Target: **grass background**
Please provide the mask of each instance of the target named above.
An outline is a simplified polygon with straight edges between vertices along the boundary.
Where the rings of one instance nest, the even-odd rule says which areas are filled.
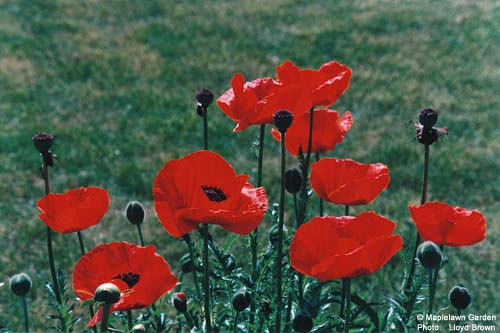
[[[274,76],[274,67],[289,58],[302,67],[316,68],[333,58],[354,69],[350,88],[333,107],[342,112],[350,109],[356,122],[343,143],[328,155],[352,158],[362,162],[383,162],[389,166],[392,180],[389,189],[368,207],[354,208],[354,213],[370,208],[394,220],[408,245],[414,231],[406,205],[418,203],[424,150],[413,138],[417,111],[429,105],[441,111],[438,125],[449,128],[449,136],[431,148],[430,186],[429,199],[481,210],[488,219],[487,239],[479,245],[449,250],[450,262],[441,276],[447,280],[438,290],[438,306],[447,306],[445,294],[451,285],[462,283],[470,288],[474,300],[469,312],[499,314],[498,287],[500,235],[499,128],[500,44],[500,3],[496,1],[215,1],[0,1],[0,243],[0,327],[20,328],[21,304],[9,294],[8,277],[22,270],[30,274],[35,283],[31,298],[35,329],[43,331],[46,293],[42,285],[50,279],[46,263],[45,226],[37,217],[36,201],[43,196],[43,183],[40,174],[40,159],[31,142],[31,136],[43,130],[56,135],[53,151],[61,157],[52,170],[52,190],[59,193],[78,186],[95,185],[108,188],[112,200],[109,212],[99,225],[84,232],[88,248],[102,242],[120,240],[137,241],[134,228],[128,226],[122,211],[129,199],[141,200],[149,213],[143,229],[147,241],[152,242],[178,272],[178,256],[186,251],[183,244],[163,231],[152,209],[151,187],[154,177],[165,162],[201,148],[202,139],[201,124],[194,107],[194,91],[207,86],[219,96],[228,88],[233,72],[243,72],[249,80],[262,76]],[[256,161],[250,143],[257,137],[258,127],[232,134],[233,123],[214,106],[210,111],[210,147],[230,161],[239,173],[250,173],[254,180]],[[395,292],[403,278],[403,254],[369,279],[361,279],[353,286],[378,296]],[[55,258],[68,276],[79,257],[76,235],[56,235]],[[277,201],[278,145],[267,135],[264,185],[268,187],[271,201]],[[330,214],[341,214],[337,207],[327,206]]]

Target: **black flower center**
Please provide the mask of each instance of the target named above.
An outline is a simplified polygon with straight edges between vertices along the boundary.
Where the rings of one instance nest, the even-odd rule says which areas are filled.
[[[119,279],[126,283],[127,284],[129,288],[131,288],[139,282],[140,276],[141,275],[130,272],[126,273],[122,273],[114,277],[113,279]]]
[[[227,197],[223,191],[219,188],[213,186],[209,186],[203,185],[201,187],[204,192],[210,201],[220,202],[225,200],[228,198]]]

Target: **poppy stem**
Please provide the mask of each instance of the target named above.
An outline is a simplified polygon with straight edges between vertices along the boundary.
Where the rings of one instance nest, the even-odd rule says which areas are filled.
[[[109,309],[110,310],[112,303],[103,303],[102,306],[102,317],[101,321],[100,330],[101,333],[105,333],[108,332],[108,322],[110,313]]]
[[[132,311],[133,310],[129,309],[127,311],[127,318],[128,330],[131,331],[133,326],[132,315]]]
[[[346,286],[347,286],[344,280],[345,280],[344,278],[342,285],[341,296],[341,300],[340,304],[341,308],[340,309],[340,317],[343,318],[344,318],[345,313],[346,293],[347,295]],[[345,210],[344,214],[345,216],[349,216],[349,205],[345,205]]]
[[[252,285],[255,291],[256,283],[258,278],[257,263],[258,235],[258,226],[251,234],[251,240],[252,262]],[[265,124],[260,124],[259,145],[258,159],[257,180],[257,187],[262,186],[262,179],[263,157],[264,146],[265,130]],[[253,298],[250,305],[249,333],[253,332],[254,323],[255,323],[256,308],[256,304]]]
[[[202,298],[198,280],[197,269],[198,269],[197,264],[198,261],[195,255],[193,246],[190,235],[187,234],[181,238],[186,242],[186,243],[188,247],[190,257],[192,262],[193,268],[192,273],[193,271],[193,278],[198,298],[201,301]]]
[[[345,205],[345,216],[349,216],[349,205]]]
[[[81,231],[77,231],[77,233],[80,249],[82,255],[84,255],[86,251],[85,252],[85,248]],[[90,317],[93,318],[95,314],[92,303],[91,305],[90,303],[89,308]],[[97,333],[97,329],[95,325],[91,327],[93,328],[94,333]]]
[[[208,150],[208,108],[204,107],[203,108],[203,124],[204,132],[203,130],[204,136],[204,149],[207,150]]]
[[[431,310],[432,312],[434,302],[435,294],[437,286],[438,275],[442,264],[439,267],[433,270],[432,287],[432,299],[429,300],[431,304]],[[441,253],[444,253],[444,245],[440,244],[439,247],[441,251]]]
[[[210,316],[210,295],[209,272],[209,260],[208,231],[208,224],[202,224],[203,238],[203,266],[204,274],[203,278],[204,278],[203,282],[204,294],[204,309],[205,315],[206,333],[212,333],[211,321]]]
[[[54,261],[52,241],[52,230],[47,226],[47,245],[49,264],[50,271],[52,279],[53,288],[56,299],[59,304],[62,304],[62,298],[60,293],[56,271]],[[52,152],[42,153],[43,167],[43,176],[45,188],[45,193],[46,195],[50,193],[49,166],[49,161],[53,158],[48,155]]]
[[[26,296],[25,295],[21,298],[24,314],[24,320],[25,332],[29,332],[29,323],[28,308]]]
[[[319,216],[322,217],[324,216],[324,204],[323,199],[319,198]],[[321,159],[320,154],[318,150],[316,153],[316,160],[317,162]]]
[[[233,328],[233,333],[237,333],[237,329],[238,319],[240,311],[237,311],[234,319]]]
[[[413,288],[413,277],[415,272],[417,257],[417,248],[421,241],[421,238],[417,230],[414,244],[413,253],[411,259],[410,267],[403,291],[406,299],[406,312],[407,320],[409,319],[413,310],[414,303],[412,293],[417,292],[412,290]],[[425,143],[424,148],[424,168],[422,185],[421,204],[422,205],[426,202],[428,187],[428,175],[429,165],[430,145]]]
[[[308,173],[311,156],[312,148],[313,124],[314,106],[308,111],[310,112],[309,125],[309,129],[308,146],[305,160],[302,166],[302,183],[300,195],[300,206],[299,204],[300,212],[300,224],[303,224],[305,222],[305,218],[308,195],[307,185],[308,181]]]
[[[145,247],[144,246],[144,241],[141,228],[140,225],[140,224],[135,225],[137,226],[137,229],[138,233],[141,246]]]
[[[351,279],[349,278],[344,278],[343,280],[342,278],[343,284],[343,290],[345,293],[345,318],[344,333],[345,333],[349,332],[350,326],[350,322],[351,292]]]
[[[434,280],[434,270],[432,269],[428,269],[428,276],[429,294],[428,313],[428,314],[432,314],[433,312],[433,308],[435,289],[434,291],[435,288],[433,278]]]
[[[298,298],[299,308],[302,308],[303,300],[303,275],[299,272],[296,271],[297,276],[298,280]],[[294,210],[296,219],[297,229],[300,225],[299,212],[298,202],[296,193],[293,193]]]
[[[281,319],[282,297],[282,268],[283,246],[283,234],[284,222],[285,200],[285,184],[286,180],[285,176],[286,170],[286,158],[285,149],[286,133],[284,130],[281,134],[281,173],[280,196],[280,205],[278,231],[278,241],[276,274],[277,278],[276,308],[276,316],[275,333],[281,333]]]

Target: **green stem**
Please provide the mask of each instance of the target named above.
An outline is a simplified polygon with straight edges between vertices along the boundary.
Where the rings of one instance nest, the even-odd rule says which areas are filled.
[[[343,290],[345,290],[345,318],[344,333],[345,333],[349,332],[350,326],[350,317],[351,297],[351,279],[349,278],[344,278],[343,281]]]
[[[311,156],[312,148],[313,126],[314,111],[314,107],[309,110],[310,114],[309,129],[308,145],[306,157],[304,163],[302,167],[302,182],[300,196],[299,198],[300,200],[299,208],[300,224],[302,224],[305,222],[305,218],[308,195],[307,185],[308,181],[308,173]]]
[[[192,269],[193,274],[193,278],[198,298],[200,301],[202,298],[198,280],[197,271],[198,267],[197,266],[197,259],[194,252],[193,244],[191,238],[189,234],[183,236],[183,239],[186,243],[188,247],[189,253],[193,266],[193,271]]]
[[[239,314],[241,312],[237,311],[234,319],[233,328],[233,333],[237,333],[237,326]]]
[[[286,177],[285,179],[286,165],[286,151],[285,146],[286,136],[286,132],[281,132],[281,173],[280,196],[280,205],[278,231],[278,241],[276,273],[277,278],[276,281],[277,285],[276,300],[276,310],[275,333],[281,333],[281,319],[282,297],[282,268],[283,246],[283,234],[284,222],[285,200],[285,185]]]
[[[194,326],[194,325],[192,317],[190,314],[188,310],[187,310],[183,312],[183,314],[186,320],[192,329]]]
[[[60,292],[56,271],[55,267],[53,250],[52,241],[52,230],[47,226],[47,247],[50,271],[52,279],[53,289],[58,303],[62,305],[62,298]],[[45,187],[45,193],[46,195],[50,193],[49,168],[48,170],[48,157],[42,154],[43,166],[43,176]],[[48,152],[44,154],[52,154]]]
[[[77,233],[80,249],[82,256],[86,253],[84,244],[83,237],[81,231],[77,231]],[[95,314],[92,303],[91,305],[90,303],[89,308],[90,317],[93,318]],[[97,333],[97,328],[94,324],[94,326],[92,326],[94,333]]]
[[[421,238],[417,229],[411,260],[409,271],[404,287],[403,291],[406,299],[406,311],[407,319],[409,319],[413,310],[414,302],[412,301],[413,285],[413,277],[415,272],[417,257],[417,249],[421,241]],[[422,185],[421,202],[421,206],[425,203],[427,198],[428,184],[429,157],[430,153],[430,145],[426,144],[424,146],[424,168]]]
[[[207,150],[208,150],[208,108],[203,108],[203,124],[204,142],[204,149]]]
[[[26,296],[21,297],[22,303],[24,314],[24,320],[25,332],[29,332],[29,323],[28,308]]]
[[[303,300],[303,275],[299,272],[296,271],[298,283],[298,298],[299,308],[302,308]],[[297,228],[300,226],[299,211],[298,202],[296,193],[293,193],[294,213],[295,213]]]
[[[346,290],[347,284],[346,285],[345,280],[344,278],[342,285],[341,293],[340,312],[340,316],[341,318],[345,318],[345,314],[346,308],[345,309],[346,302],[346,298],[348,291]],[[344,216],[349,216],[349,205],[345,205],[345,209]]]
[[[322,217],[324,216],[324,202],[320,197],[319,199],[319,216]],[[316,153],[316,161],[318,162],[320,159],[320,154],[318,150]]]
[[[204,309],[205,315],[206,333],[212,333],[212,329],[210,315],[210,293],[209,274],[210,270],[209,269],[209,263],[208,230],[208,224],[202,224],[203,238],[203,268],[204,274],[203,278],[204,298]]]
[[[441,266],[441,264],[439,267],[433,270],[432,285],[432,299],[430,299],[431,306],[431,310],[432,312],[435,296],[435,294],[437,286],[438,276]],[[444,245],[439,245],[442,254],[444,254]]]
[[[252,265],[252,283],[254,290],[255,295],[256,293],[256,282],[258,278],[257,263],[258,236],[258,227],[252,232],[251,237]],[[262,178],[263,156],[264,147],[265,129],[265,124],[260,125],[259,144],[258,162],[257,179],[257,187],[262,186]],[[253,298],[250,307],[249,329],[248,331],[249,333],[253,332],[253,327],[255,322],[256,310],[256,304]]]
[[[137,226],[137,231],[138,233],[141,246],[145,247],[144,246],[144,241],[141,228],[140,224],[135,225]]]
[[[108,324],[110,311],[109,311],[112,304],[106,303],[105,302],[102,306],[102,317],[100,327],[100,331],[101,333],[105,333],[108,332]]]
[[[433,313],[434,293],[434,287],[433,278],[434,274],[433,269],[428,269],[428,274],[429,294],[428,313],[428,314],[432,314]]]
[[[127,318],[128,330],[131,331],[133,326],[132,314],[132,310],[128,309],[127,312]]]

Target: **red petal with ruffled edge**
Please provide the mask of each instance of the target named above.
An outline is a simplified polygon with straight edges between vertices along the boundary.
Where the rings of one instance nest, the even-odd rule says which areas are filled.
[[[349,159],[339,160],[332,158],[324,158],[317,162],[312,164],[311,178],[310,182],[313,189],[321,199],[337,204],[352,205],[367,204],[377,197],[380,192],[386,189],[390,181],[388,166],[380,163],[370,164],[362,164]]]
[[[364,212],[355,217],[348,216],[338,217],[316,217],[299,227],[292,241],[290,248],[290,255],[291,265],[300,273],[326,281],[338,278],[347,278],[374,273],[388,262],[390,258],[402,248],[402,240],[400,236],[391,234],[396,224],[386,218],[371,212]]]
[[[267,200],[264,188],[255,188],[247,182],[248,176],[244,175],[237,175],[232,167],[218,154],[208,151],[200,151],[186,155],[181,159],[167,162],[155,179],[153,189],[155,209],[162,224],[172,236],[179,237],[193,230],[200,223],[217,224],[229,231],[241,234],[247,234],[258,226],[262,220],[267,209]]]
[[[409,206],[410,213],[417,227],[419,233],[422,239],[432,241],[437,244],[452,246],[465,246],[475,244],[485,239],[486,229],[486,220],[483,214],[479,211],[458,207],[453,207],[445,203],[439,202],[429,202],[419,206],[413,205]]]
[[[37,216],[49,227],[56,232],[65,233],[69,233],[83,230],[91,226],[98,224],[106,213],[109,206],[109,196],[107,190],[99,187],[88,186],[70,190],[63,194],[49,193],[37,202],[37,208],[42,212]]]

